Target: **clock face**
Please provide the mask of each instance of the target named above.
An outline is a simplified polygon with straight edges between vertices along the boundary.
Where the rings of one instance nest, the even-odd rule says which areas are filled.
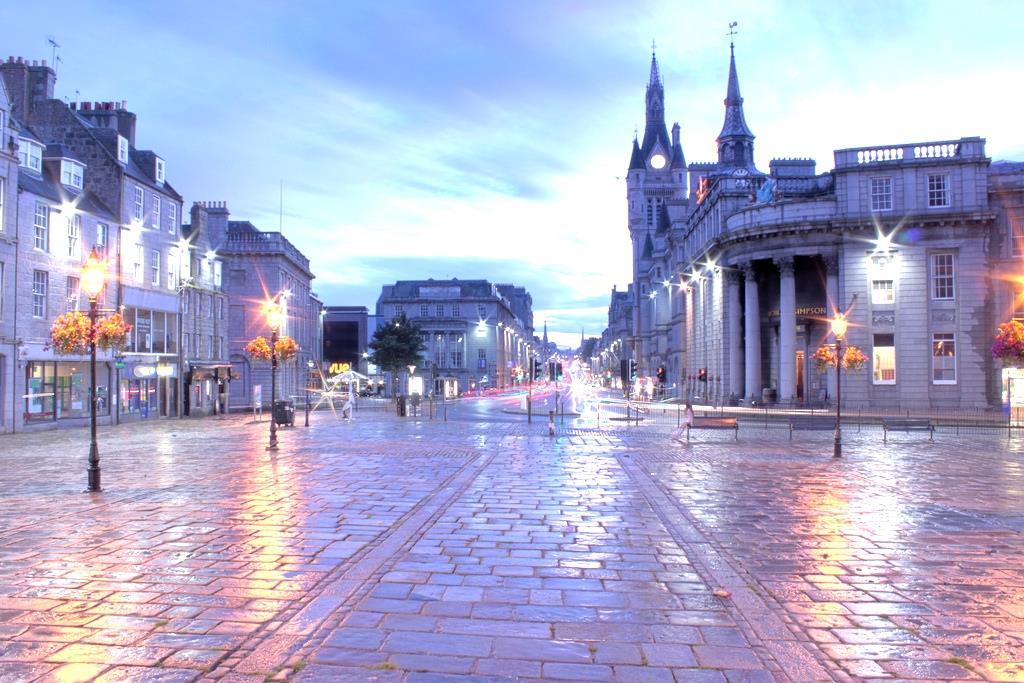
[[[661,169],[665,167],[667,161],[665,156],[659,153],[654,155],[650,158],[650,162],[651,166],[655,169]]]
[[[738,177],[742,177],[748,175],[748,170],[744,168],[738,168],[734,171],[733,175]]]

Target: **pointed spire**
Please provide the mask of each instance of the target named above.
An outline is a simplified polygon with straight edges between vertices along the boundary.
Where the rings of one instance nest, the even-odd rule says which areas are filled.
[[[548,344],[547,320],[544,321],[543,338],[543,343],[546,347]]]
[[[685,159],[681,145],[680,134],[680,127],[677,122],[673,124],[672,133],[672,141],[671,168],[676,169],[686,167]]]
[[[726,110],[723,127],[717,139],[719,154],[719,166],[753,168],[753,142],[755,137],[746,124],[743,109],[743,99],[740,93],[734,53],[734,44],[730,41],[730,62],[726,98],[724,102]]]
[[[648,85],[648,89],[655,87],[662,87],[662,85],[654,45],[652,42],[652,56],[651,61],[650,76]]]
[[[670,150],[669,138],[664,115],[664,90],[659,71],[656,55],[653,51],[652,43],[652,52],[650,78],[646,90],[646,125],[641,150],[642,158],[646,160],[657,142],[661,142],[662,152],[667,155]]]
[[[628,170],[641,170],[645,167],[643,158],[636,135],[634,137],[632,147],[632,151]]]

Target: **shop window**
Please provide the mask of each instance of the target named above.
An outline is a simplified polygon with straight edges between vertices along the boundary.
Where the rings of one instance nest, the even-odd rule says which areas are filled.
[[[875,334],[873,338],[873,384],[896,384],[896,362],[894,338],[894,334]]]
[[[956,384],[956,358],[955,335],[951,333],[934,333],[932,341],[932,380],[934,384]]]
[[[165,313],[154,311],[152,314],[152,349],[153,353],[165,353],[166,344]]]
[[[89,363],[50,362],[29,362],[26,369],[27,377],[27,389],[25,401],[25,422],[36,422],[89,417]],[[97,415],[109,415],[109,387],[105,379],[106,371],[99,367],[97,374]]]

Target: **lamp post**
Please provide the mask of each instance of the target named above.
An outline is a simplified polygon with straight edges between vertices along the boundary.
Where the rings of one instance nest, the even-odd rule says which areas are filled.
[[[280,301],[280,293],[271,300],[265,303],[264,308],[266,319],[271,331],[270,345],[271,349],[271,415],[268,450],[276,450],[278,446],[275,409],[276,405],[276,376],[278,361],[276,345],[278,341],[278,336],[282,321],[282,309]]]
[[[87,471],[88,492],[97,492],[101,491],[101,475],[97,439],[97,424],[96,420],[97,404],[96,357],[96,329],[98,314],[98,297],[104,286],[105,280],[104,265],[93,248],[82,270],[81,279],[81,287],[88,297],[89,303],[90,337],[89,345],[90,353],[90,448]]]
[[[314,360],[309,360],[307,363],[307,370],[308,368],[305,396],[305,417],[304,426],[309,427],[310,403],[310,392],[312,381],[312,372],[315,365]]]
[[[843,362],[843,350],[842,346],[848,325],[845,314],[837,311],[830,321],[831,330],[836,340],[836,417],[833,456],[837,458],[842,457],[841,410],[841,378]]]

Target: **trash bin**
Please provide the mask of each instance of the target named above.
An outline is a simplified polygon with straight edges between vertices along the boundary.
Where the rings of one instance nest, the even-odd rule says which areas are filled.
[[[397,415],[400,417],[404,417],[407,415],[407,411],[406,396],[399,396],[397,403]]]
[[[289,400],[280,399],[274,402],[273,411],[273,418],[278,425],[285,425],[294,426],[295,416],[294,406],[293,402]]]

